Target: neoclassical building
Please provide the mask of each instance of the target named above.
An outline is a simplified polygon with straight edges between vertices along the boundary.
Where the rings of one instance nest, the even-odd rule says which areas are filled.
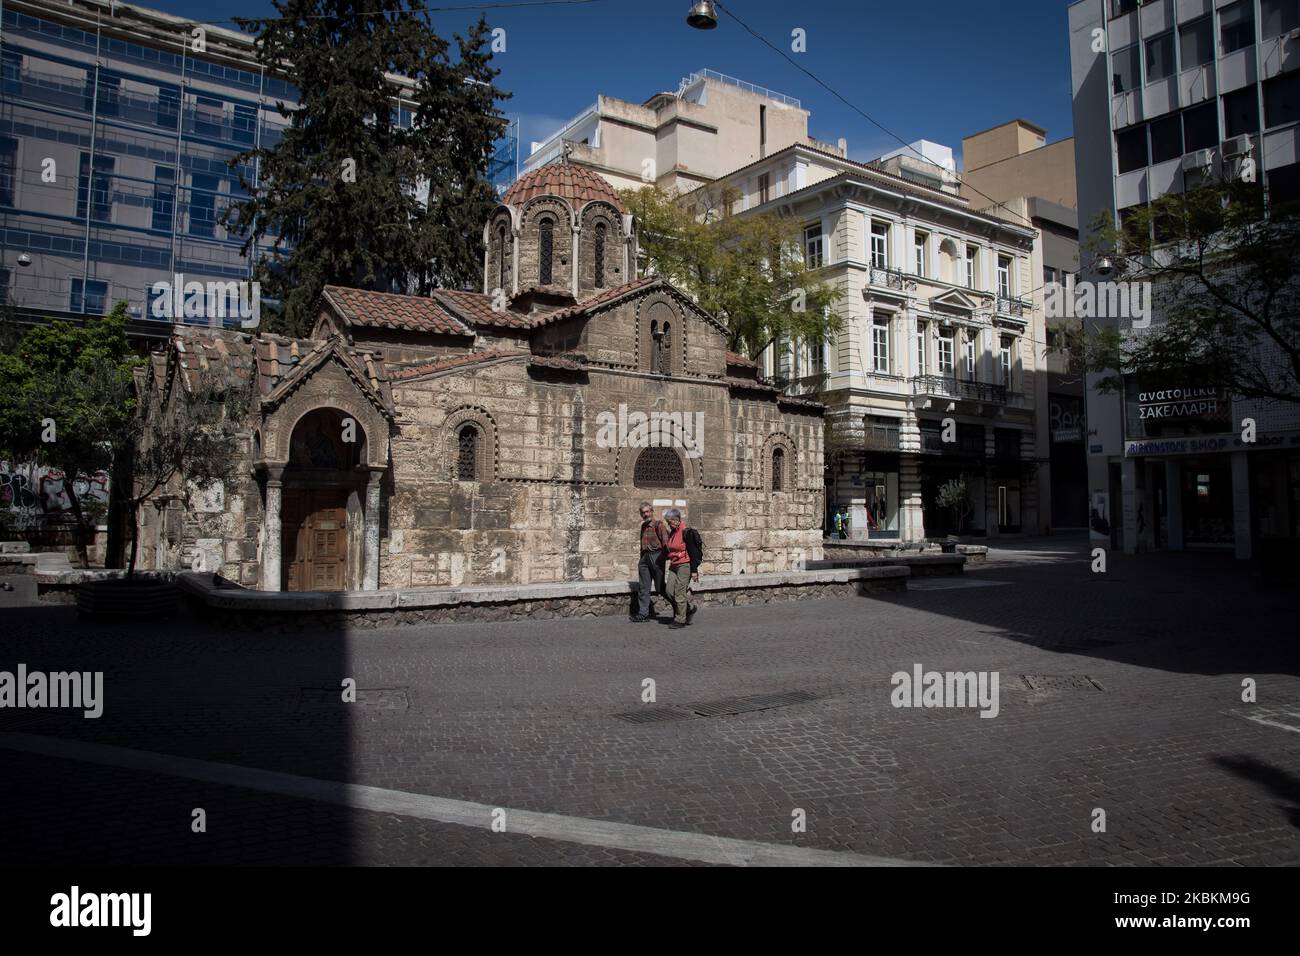
[[[823,497],[822,406],[780,393],[748,359],[728,352],[726,330],[663,279],[637,276],[636,224],[606,181],[587,169],[561,162],[528,173],[512,186],[484,226],[485,264],[483,291],[438,290],[426,298],[327,286],[309,339],[179,327],[167,352],[155,354],[150,381],[157,396],[193,385],[206,368],[253,382],[254,407],[237,479],[210,489],[172,489],[142,510],[140,544],[143,567],[197,567],[262,590],[358,590],[623,579],[635,577],[639,501],[682,507],[706,543],[705,573],[778,570],[821,556]]]

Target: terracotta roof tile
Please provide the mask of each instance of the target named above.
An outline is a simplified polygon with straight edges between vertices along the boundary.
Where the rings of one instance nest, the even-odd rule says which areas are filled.
[[[612,185],[597,173],[585,167],[565,162],[547,164],[517,179],[507,191],[502,201],[505,205],[522,205],[539,196],[557,196],[568,201],[576,212],[588,202],[595,200],[609,201],[620,213],[624,211],[623,205]]]
[[[758,364],[752,360],[740,354],[729,351],[725,353],[725,360],[728,365],[748,367],[751,368],[758,368]]]
[[[451,369],[502,359],[528,357],[530,353],[516,350],[490,350],[485,352],[468,353],[392,370],[390,376],[392,382],[397,383]]]
[[[658,276],[647,276],[609,289],[574,305],[564,307],[539,317],[537,324],[544,324],[583,314],[639,289],[661,281]]]
[[[433,292],[440,303],[448,307],[459,315],[463,320],[479,325],[520,329],[531,329],[535,324],[535,316],[506,310],[497,311],[492,308],[492,297],[484,294],[459,290],[438,289]]]
[[[422,296],[387,293],[336,286],[326,286],[324,292],[327,300],[347,325],[423,332],[468,335],[473,334],[435,299]]]

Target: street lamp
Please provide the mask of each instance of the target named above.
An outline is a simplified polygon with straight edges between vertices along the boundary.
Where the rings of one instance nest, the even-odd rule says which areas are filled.
[[[22,267],[29,267],[32,263],[32,257],[26,252],[22,252],[17,258],[18,265]]]
[[[687,21],[688,25],[694,28],[704,30],[711,30],[717,27],[717,17],[714,3],[710,0],[699,0],[688,10]]]

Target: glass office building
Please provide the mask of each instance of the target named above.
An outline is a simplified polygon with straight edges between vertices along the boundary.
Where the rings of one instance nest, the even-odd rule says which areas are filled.
[[[225,282],[250,278],[254,262],[241,253],[242,241],[220,226],[221,212],[243,195],[239,178],[258,183],[256,163],[235,171],[227,162],[247,149],[275,144],[287,123],[276,103],[295,103],[297,90],[256,63],[248,35],[210,25],[202,27],[160,11],[93,0],[0,0],[3,17],[3,98],[0,109],[0,283],[19,309],[47,314],[104,312],[124,298],[134,316],[151,319],[150,290],[158,281]],[[514,180],[518,142],[511,129],[501,140],[489,175],[496,185]],[[399,97],[394,107],[403,126],[410,123],[411,112]],[[270,237],[255,252],[268,254]]]

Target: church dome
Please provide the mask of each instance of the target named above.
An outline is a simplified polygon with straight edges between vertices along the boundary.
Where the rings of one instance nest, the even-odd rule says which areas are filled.
[[[610,203],[621,213],[625,211],[615,189],[601,176],[585,167],[565,162],[547,164],[522,176],[512,184],[501,201],[507,205],[520,206],[539,196],[554,196],[565,199],[576,212],[592,200],[602,200]]]

